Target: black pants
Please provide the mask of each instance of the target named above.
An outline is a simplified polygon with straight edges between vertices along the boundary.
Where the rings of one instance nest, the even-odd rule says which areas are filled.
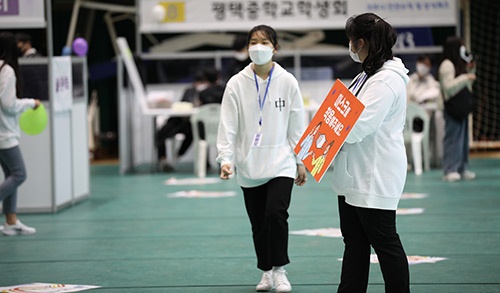
[[[193,137],[191,125],[189,118],[181,117],[172,117],[167,120],[166,124],[162,126],[160,130],[156,133],[155,140],[156,145],[158,153],[158,158],[160,159],[166,157],[165,141],[167,138],[171,138],[180,133],[184,134],[185,138],[182,143],[177,155],[179,157],[185,154],[189,148],[193,140]]]
[[[338,200],[340,220],[340,225],[345,245],[342,266],[341,281],[337,292],[359,293],[367,291],[370,265],[370,260],[371,246],[373,247],[378,258],[385,283],[385,292],[409,292],[409,270],[407,258],[399,237],[396,230],[396,212],[392,210],[385,210],[354,207],[346,203],[344,196],[339,196]]]
[[[293,184],[293,178],[279,177],[271,180],[265,184],[254,188],[243,188],[246,209],[252,226],[253,240],[258,262],[257,267],[264,271],[271,270],[273,266],[282,266],[289,263],[288,250],[288,210],[290,203]]]

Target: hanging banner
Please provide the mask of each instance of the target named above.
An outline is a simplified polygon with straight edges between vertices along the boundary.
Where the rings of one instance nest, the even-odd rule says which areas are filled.
[[[0,29],[32,28],[43,28],[46,26],[45,15],[45,1],[39,0],[0,0]]]
[[[72,82],[72,68],[71,57],[67,56],[60,57],[54,57],[51,62],[52,70],[52,91],[53,91],[51,96],[53,100],[54,106],[54,112],[62,112],[71,110],[72,106],[72,96],[73,91]]]
[[[256,25],[266,24],[278,30],[343,29],[347,18],[353,15],[368,12],[373,12],[384,18],[395,27],[444,26],[455,26],[457,22],[456,15],[456,0],[301,0],[209,0],[205,1],[195,0],[173,1],[149,0],[141,0],[139,4],[140,22],[139,29],[141,33],[168,32],[232,31],[247,31]]]

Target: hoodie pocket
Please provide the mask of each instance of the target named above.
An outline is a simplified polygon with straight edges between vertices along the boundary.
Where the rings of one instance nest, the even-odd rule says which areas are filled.
[[[341,151],[337,155],[334,162],[333,177],[333,186],[336,192],[340,194],[348,190],[353,190],[354,179],[349,172],[347,168],[347,151]]]
[[[268,146],[254,147],[250,148],[248,155],[240,168],[244,176],[248,178],[254,179],[275,178],[281,171],[287,167],[286,165],[289,161],[293,163],[293,157],[290,156],[290,152],[285,147],[280,145],[281,146]]]

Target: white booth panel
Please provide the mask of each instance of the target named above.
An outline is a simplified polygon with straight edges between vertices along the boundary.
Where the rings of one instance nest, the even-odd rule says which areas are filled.
[[[72,120],[71,124],[72,128],[71,135],[72,133],[72,171],[73,181],[73,200],[76,201],[82,197],[85,197],[89,195],[90,177],[88,138],[86,134],[88,130],[87,119],[87,104],[86,99],[73,99],[72,116]]]
[[[54,178],[55,206],[59,207],[60,206],[71,202],[72,198],[72,151],[70,138],[72,137],[71,130],[71,111],[66,111],[64,112],[58,112],[53,114],[53,130],[57,135],[53,135],[53,152],[54,156],[53,160],[55,167],[53,171],[54,173]]]
[[[18,210],[37,212],[43,212],[52,211],[52,198],[53,194],[52,185],[52,172],[51,138],[51,130],[50,123],[50,119],[46,129],[40,134],[33,136],[21,132],[20,147],[25,164],[27,175],[27,180],[18,188]]]

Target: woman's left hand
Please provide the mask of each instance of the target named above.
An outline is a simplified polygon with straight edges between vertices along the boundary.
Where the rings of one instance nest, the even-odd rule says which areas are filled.
[[[307,176],[306,169],[304,165],[297,165],[297,171],[298,175],[296,179],[295,180],[295,184],[299,186],[303,186],[306,182],[307,180]]]

